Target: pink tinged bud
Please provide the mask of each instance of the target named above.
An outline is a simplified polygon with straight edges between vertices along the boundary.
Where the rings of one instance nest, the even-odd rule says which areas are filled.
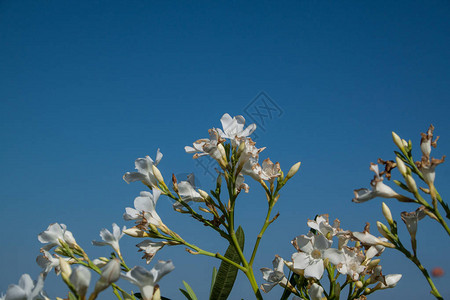
[[[404,145],[400,137],[394,132],[392,132],[392,137],[394,142],[399,149],[404,150]]]
[[[297,162],[299,163],[294,164],[291,168],[286,176],[286,180],[288,180],[294,176],[298,171],[301,164],[301,162]]]
[[[382,203],[382,211],[384,216],[389,224],[393,224],[393,220],[391,212],[388,206],[383,202]]]

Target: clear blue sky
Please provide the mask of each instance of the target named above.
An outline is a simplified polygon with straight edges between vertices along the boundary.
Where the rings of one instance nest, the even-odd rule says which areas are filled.
[[[213,185],[182,147],[206,135],[208,127],[219,127],[222,113],[242,114],[258,93],[264,90],[283,112],[258,129],[258,145],[268,147],[263,156],[279,162],[285,171],[298,160],[303,163],[299,174],[286,188],[276,208],[281,214],[264,238],[254,267],[269,267],[275,253],[289,259],[294,250],[289,240],[307,232],[306,219],[323,212],[340,219],[345,229],[361,230],[365,223],[382,219],[380,198],[361,205],[351,203],[352,189],[367,186],[372,176],[368,165],[379,157],[392,158],[391,130],[419,145],[420,134],[432,122],[441,138],[436,155],[450,154],[450,124],[448,115],[450,106],[450,3],[443,1],[404,1],[371,3],[358,1],[209,2],[89,1],[5,1],[0,1],[0,223],[2,242],[0,249],[0,291],[6,291],[8,283],[16,283],[22,273],[30,273],[34,279],[40,270],[35,262],[40,246],[36,235],[53,222],[66,223],[80,243],[94,255],[107,255],[109,249],[90,246],[90,240],[97,239],[100,228],[111,228],[111,223],[132,226],[121,219],[125,207],[131,206],[142,187],[138,184],[127,185],[122,179],[123,173],[134,169],[134,159],[147,155],[154,156],[158,147],[165,155],[160,166],[164,176],[194,172],[205,190]],[[172,259],[177,269],[161,281],[163,295],[181,300],[178,289],[185,278],[203,300],[208,292],[211,268],[219,263],[208,258],[188,255],[181,247],[171,247],[158,253],[157,259]],[[424,220],[418,229],[419,253],[427,267],[443,266],[448,275],[435,281],[444,297],[450,297],[448,252],[450,243],[439,227],[429,220]],[[382,256],[385,273],[403,273],[404,277],[395,289],[379,293],[371,299],[393,298],[422,299],[428,295],[428,288],[418,270],[394,251],[388,251]],[[161,198],[157,207],[165,223],[189,240],[197,239],[199,246],[216,252],[227,247],[202,226],[171,210],[171,201]],[[243,196],[238,204],[238,222],[244,226],[249,242],[254,240],[265,212],[266,201],[257,185],[252,182],[250,194]],[[450,195],[450,169],[446,163],[439,166],[436,184],[446,200]],[[134,246],[138,240],[125,237],[122,241],[130,264],[143,263]],[[251,298],[251,291],[245,277],[239,277],[240,282],[231,299]],[[62,289],[55,287],[56,277],[50,274],[46,286],[51,297],[62,296]],[[416,208],[387,201],[398,220],[400,212]],[[281,289],[274,289],[266,299],[278,299]]]

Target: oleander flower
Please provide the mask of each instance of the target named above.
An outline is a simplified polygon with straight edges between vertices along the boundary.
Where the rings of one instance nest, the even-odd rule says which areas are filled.
[[[135,167],[138,172],[128,172],[124,174],[123,179],[128,183],[138,181],[142,182],[151,189],[157,186],[158,182],[154,174],[153,169],[153,165],[157,166],[161,160],[163,155],[158,148],[156,156],[156,160],[154,162],[148,155],[144,158],[140,158],[136,159],[135,163]]]
[[[154,189],[152,193],[145,191],[140,192],[140,196],[135,198],[134,203],[135,208],[131,208],[127,207],[123,217],[126,220],[135,220],[139,223],[147,224],[148,223],[158,226],[162,223],[160,218],[155,209],[158,199],[161,194],[161,190]]]
[[[18,285],[11,285],[9,286],[4,299],[7,300],[38,300],[45,299],[43,292],[44,280],[44,275],[40,274],[37,281],[35,283],[28,274],[23,274],[20,279]]]
[[[304,276],[308,278],[312,277],[318,280],[322,277],[324,270],[324,259],[328,258],[331,263],[335,265],[344,262],[345,259],[341,251],[337,249],[331,248],[332,242],[319,233],[318,235],[307,235],[309,236],[302,235],[295,238],[292,243],[299,252],[293,254],[292,257],[293,264],[294,269],[304,270]]]
[[[178,186],[178,193],[180,196],[182,201],[186,203],[193,201],[196,202],[204,202],[204,200],[200,194],[200,193],[195,190],[195,179],[194,174],[189,174],[187,180],[188,181],[182,181],[177,184]],[[176,201],[173,205],[173,208],[177,210],[178,209],[180,209],[184,206],[180,203]]]
[[[221,139],[220,135],[216,129],[210,129],[208,130],[210,138],[199,139],[193,143],[193,147],[185,146],[185,151],[188,153],[194,153],[193,158],[195,159],[202,156],[208,155],[217,161],[222,168],[226,168],[227,162],[225,150],[222,144],[225,140]]]
[[[121,255],[119,241],[122,237],[124,235],[123,230],[127,229],[126,228],[125,225],[121,230],[117,224],[113,223],[112,225],[113,229],[113,233],[112,233],[108,230],[104,228],[100,231],[100,235],[103,241],[92,241],[92,244],[96,246],[104,246],[109,245],[117,252],[120,257]]]
[[[277,255],[276,254],[275,258],[272,263],[273,265],[273,270],[268,268],[262,268],[260,269],[263,275],[263,279],[268,282],[266,283],[261,284],[260,288],[266,293],[267,293],[275,286],[279,284],[285,287],[288,283],[288,281],[284,274],[283,270],[284,264],[284,259]]]
[[[149,264],[157,252],[164,247],[167,243],[168,242],[155,242],[151,240],[145,240],[136,245],[139,249],[138,251],[143,251],[144,253],[143,259],[146,259],[146,263]]]
[[[313,283],[308,290],[308,293],[311,299],[312,300],[322,300],[324,297],[323,293],[324,291],[323,287],[316,283]]]
[[[439,136],[433,141],[432,142],[433,137],[434,127],[433,125],[430,125],[429,130],[428,128],[426,135],[425,133],[421,133],[421,138],[420,145],[423,156],[428,160],[430,156],[431,151],[431,147],[437,148],[437,142],[439,138]]]
[[[411,212],[407,212],[405,211],[401,213],[401,218],[405,224],[409,233],[411,237],[412,249],[413,247],[414,254],[416,254],[416,247],[417,249],[416,240],[416,236],[418,225],[419,220],[423,219],[426,215],[427,215],[425,211],[427,209],[423,206],[421,206],[415,211]]]
[[[243,116],[239,115],[232,118],[228,113],[225,113],[220,120],[222,124],[223,130],[217,129],[219,133],[221,138],[226,139],[230,139],[233,145],[238,144],[240,139],[250,136],[254,132],[256,128],[256,124],[251,124],[244,129],[245,123],[245,119]]]
[[[174,264],[170,261],[160,261],[149,271],[142,267],[137,266],[133,268],[125,274],[121,273],[121,277],[129,281],[139,287],[143,300],[152,300],[155,289],[155,286],[159,280],[174,269]]]
[[[49,272],[53,269],[54,269],[56,274],[59,275],[60,273],[60,261],[58,256],[57,255],[53,256],[52,255],[51,253],[43,249],[40,250],[42,254],[37,257],[36,260],[37,264],[44,270],[42,272],[45,278]]]
[[[378,165],[371,163],[370,169],[375,173],[374,179],[370,183],[372,189],[363,188],[354,190],[355,197],[351,200],[356,203],[361,203],[373,199],[377,197],[388,198],[395,198],[401,201],[408,201],[409,198],[398,194],[391,188],[383,183],[383,177],[380,176]]]
[[[343,248],[344,261],[337,265],[337,270],[342,274],[348,275],[353,281],[357,281],[362,273],[366,270],[366,266],[362,265],[363,261],[365,260],[365,256],[360,253],[361,252],[355,250],[348,247]]]
[[[78,247],[78,246],[71,232],[67,230],[66,224],[51,223],[45,231],[41,232],[38,236],[38,240],[43,244],[47,244],[41,248],[47,251],[56,246],[61,246],[61,242],[68,244],[71,247]]]
[[[115,258],[113,259],[112,259],[103,267],[101,271],[100,278],[95,285],[94,294],[97,294],[109,287],[112,283],[116,282],[120,277],[121,265],[120,261],[116,258]]]
[[[433,185],[435,180],[435,170],[437,166],[445,161],[446,156],[444,154],[441,159],[437,159],[433,158],[429,159],[425,158],[425,156],[422,157],[422,161],[418,162],[415,163],[418,168],[421,172],[424,178],[425,182],[429,185]]]
[[[244,165],[242,169],[242,174],[250,176],[257,181],[267,181],[272,182],[278,177],[282,175],[280,166],[278,162],[274,164],[269,158],[263,161],[262,166],[258,162],[258,156],[254,157],[250,157]]]
[[[337,218],[333,223],[333,225],[329,225],[329,218],[328,214],[325,214],[317,216],[315,220],[308,220],[307,225],[311,228],[315,230],[319,233],[330,239],[338,233],[340,224],[340,222]]]

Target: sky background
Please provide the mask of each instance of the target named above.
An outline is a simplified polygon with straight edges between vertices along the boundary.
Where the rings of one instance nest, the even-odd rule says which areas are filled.
[[[299,173],[285,188],[274,210],[281,215],[264,236],[255,263],[258,284],[263,283],[258,268],[270,267],[275,253],[289,260],[294,250],[290,243],[295,236],[308,233],[306,220],[324,212],[340,220],[343,228],[360,232],[368,221],[376,234],[375,222],[382,219],[380,198],[361,204],[352,204],[353,188],[368,187],[372,175],[368,165],[379,157],[392,159],[395,147],[391,141],[391,130],[413,142],[418,160],[420,135],[433,122],[440,139],[435,157],[450,153],[450,54],[450,3],[445,1],[362,2],[358,1],[241,1],[190,2],[110,1],[4,1],[0,2],[0,234],[0,291],[5,292],[9,283],[16,283],[24,272],[36,278],[40,269],[34,262],[41,246],[36,236],[52,222],[65,223],[92,258],[109,255],[110,249],[91,246],[102,227],[110,229],[113,222],[131,227],[121,216],[145,186],[137,183],[128,185],[122,180],[123,173],[134,170],[134,159],[148,155],[154,158],[159,147],[164,155],[160,167],[163,175],[196,173],[200,187],[208,191],[213,185],[211,178],[184,150],[184,146],[206,136],[209,128],[220,126],[220,116],[244,114],[249,122],[259,122],[257,147],[267,146],[261,157],[279,161],[285,173],[297,161],[303,162]],[[211,270],[220,263],[207,257],[191,256],[181,247],[167,247],[158,253],[156,259],[172,259],[176,269],[161,281],[163,296],[181,300],[182,279],[186,280],[203,300],[208,296]],[[434,281],[444,297],[450,297],[449,238],[434,221],[425,219],[419,223],[418,252],[426,268],[443,267],[447,275]],[[393,251],[387,251],[381,256],[384,274],[402,273],[403,277],[396,288],[374,294],[370,299],[431,299],[426,281],[410,261]],[[227,245],[199,223],[173,211],[169,199],[161,197],[157,209],[164,222],[186,239],[207,250],[224,252]],[[248,179],[250,193],[239,197],[237,220],[245,229],[248,245],[253,244],[266,212],[266,200],[258,184]],[[145,265],[135,246],[140,240],[124,237],[120,242],[129,265]],[[437,168],[436,186],[446,200],[450,195],[448,162]],[[409,245],[406,230],[399,217],[400,211],[412,211],[417,207],[386,200],[398,222],[405,244]],[[260,92],[265,92],[266,102],[279,109],[262,123],[254,113],[261,100]],[[253,299],[247,279],[240,275],[230,299]],[[53,299],[66,293],[61,280],[51,273],[46,282],[46,290]],[[279,299],[282,290],[278,286],[266,298]]]

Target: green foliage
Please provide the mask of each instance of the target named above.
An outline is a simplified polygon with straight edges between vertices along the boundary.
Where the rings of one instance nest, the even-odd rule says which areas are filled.
[[[192,300],[198,300],[196,295],[192,289],[189,285],[189,284],[184,281],[183,282],[184,286],[186,290],[180,289],[180,290],[187,299]]]
[[[215,280],[210,296],[210,300],[223,300],[227,299],[231,291],[237,276],[238,269],[234,266],[228,263],[223,261],[220,266],[216,276],[215,275]],[[229,259],[239,264],[242,262],[234,246],[230,245],[227,250],[224,256]],[[245,240],[244,232],[240,226],[239,227],[236,232],[236,236],[240,247],[243,251]]]

